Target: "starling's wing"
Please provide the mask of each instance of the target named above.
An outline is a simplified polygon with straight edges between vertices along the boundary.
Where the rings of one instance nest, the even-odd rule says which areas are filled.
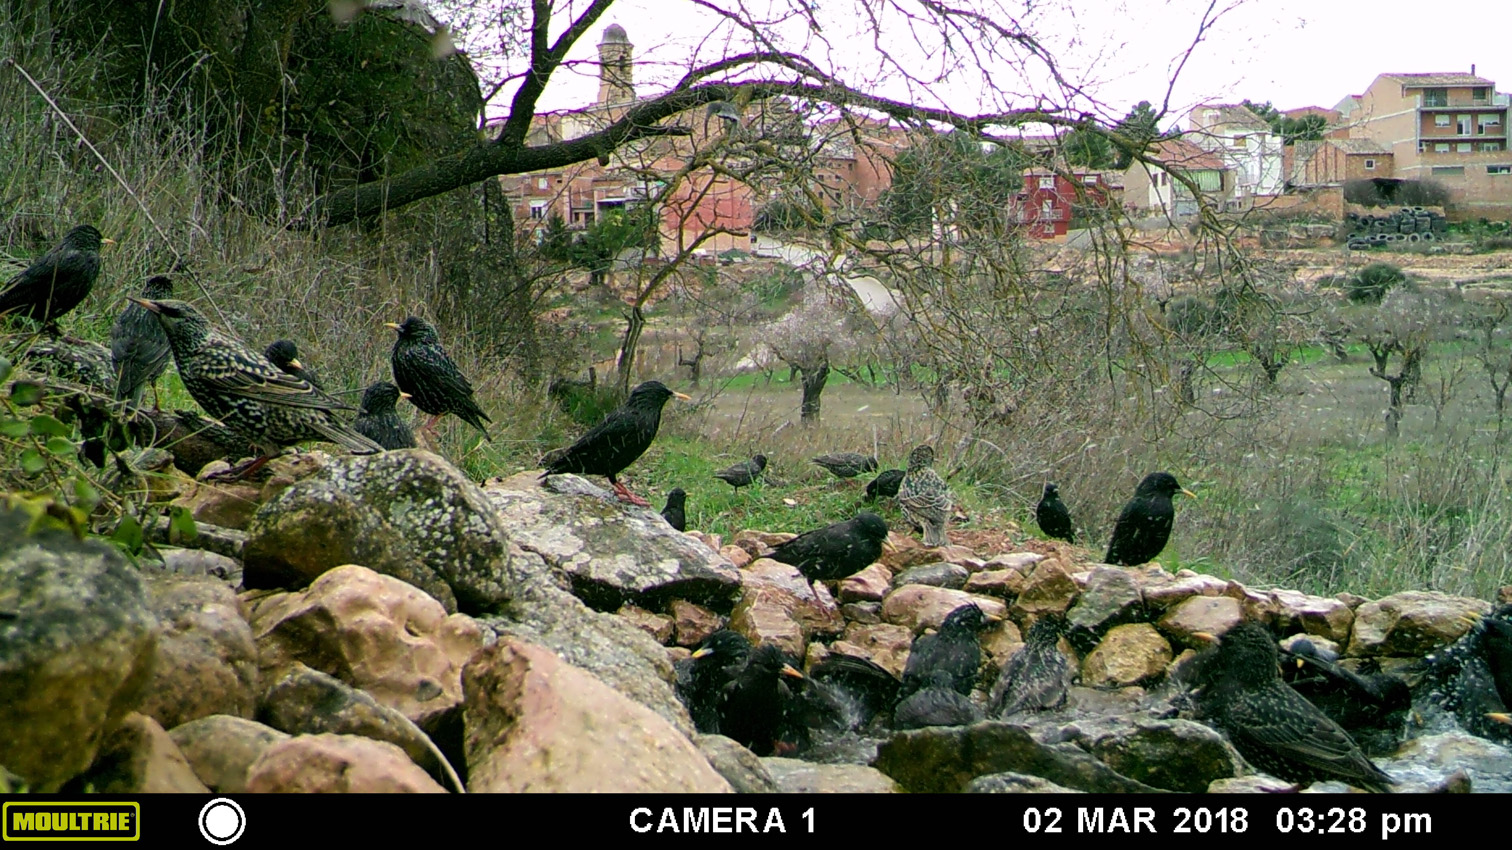
[[[928,685],[932,671],[936,667],[937,645],[941,640],[940,633],[919,636],[913,642],[906,660],[902,678],[902,688],[899,695],[906,696]]]
[[[111,338],[112,360],[117,369],[117,400],[121,400],[129,393],[162,373],[172,355],[171,346],[156,319],[144,309],[132,304],[125,309],[112,327]]]
[[[341,403],[318,391],[306,381],[284,372],[238,343],[223,339],[224,347],[219,346],[207,355],[215,359],[200,370],[200,380],[215,391],[268,404],[299,408],[352,410],[351,406]]]
[[[1002,718],[1022,711],[1057,708],[1064,704],[1071,677],[1069,665],[1059,651],[1052,648],[1047,652],[1037,651],[1035,647],[1026,645],[1005,664],[993,689],[989,702],[992,716]]]
[[[428,382],[432,384],[439,393],[444,393],[449,397],[471,397],[474,391],[473,386],[439,345],[417,345],[410,348],[409,356],[419,361]]]
[[[940,476],[932,469],[924,469],[914,476],[906,478],[899,495],[900,501],[906,503],[909,510],[917,514],[932,517],[949,517],[952,506],[952,497],[948,487]]]
[[[1367,788],[1382,790],[1394,781],[1371,763],[1344,729],[1283,683],[1277,681],[1273,685],[1244,692],[1241,698],[1229,700],[1223,709],[1230,734],[1282,756]]]
[[[828,527],[804,533],[773,548],[772,558],[782,563],[800,567],[806,566],[821,558],[826,548]]]

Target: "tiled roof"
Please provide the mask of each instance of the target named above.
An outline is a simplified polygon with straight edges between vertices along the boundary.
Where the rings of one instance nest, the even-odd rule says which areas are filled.
[[[1269,130],[1269,125],[1255,113],[1242,105],[1228,104],[1203,104],[1193,107],[1191,123],[1192,128],[1208,128],[1219,125],[1235,125],[1263,131]],[[1216,120],[1208,117],[1208,112],[1217,112]]]
[[[1434,72],[1432,73],[1387,73],[1379,75],[1408,87],[1475,86],[1490,87],[1494,85],[1493,81],[1469,73],[1451,72]]]
[[[1349,138],[1345,139],[1333,139],[1327,140],[1347,154],[1387,154],[1392,152],[1373,139],[1361,138]]]
[[[1168,139],[1157,143],[1151,151],[1151,158],[1163,164],[1184,170],[1223,170],[1227,167],[1216,154],[1204,150],[1193,143],[1182,139]]]

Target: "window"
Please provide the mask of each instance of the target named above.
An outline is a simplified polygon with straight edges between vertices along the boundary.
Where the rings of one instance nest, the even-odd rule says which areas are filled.
[[[1488,175],[1507,175],[1512,174],[1512,164],[1500,164],[1498,165],[1487,165],[1486,170]]]
[[[1480,144],[1480,149],[1483,152],[1497,152],[1502,150],[1502,145],[1498,142],[1488,142]]]
[[[1040,176],[1038,180],[1038,187],[1041,189],[1055,189],[1055,178],[1052,174],[1046,176]]]
[[[1449,143],[1434,143],[1434,152],[1437,153],[1443,152],[1444,153],[1450,152],[1451,149]]]
[[[1097,182],[1097,175],[1084,175],[1082,178],[1082,183],[1087,186],[1095,186]]]
[[[1456,115],[1457,127],[1456,131],[1458,135],[1471,135],[1471,120],[1472,116],[1468,115]]]
[[[530,204],[530,218],[536,220],[541,220],[545,218],[548,203],[545,201],[532,201]]]
[[[1247,149],[1247,137],[1243,136],[1236,136],[1231,141],[1231,146],[1236,149]]]
[[[1484,101],[1488,99],[1488,87],[1474,87],[1472,90],[1472,98],[1477,101]]]
[[[1472,152],[1472,144],[1468,142],[1461,142],[1456,144],[1456,153],[1468,153]]]
[[[1435,114],[1434,120],[1435,127],[1449,127],[1452,123],[1451,116],[1444,114]]]
[[[548,178],[542,177],[537,179],[537,189],[544,190],[548,188],[549,182]]]
[[[1488,128],[1493,128],[1490,132],[1494,135],[1499,134],[1499,130],[1495,129],[1501,126],[1500,116],[1492,114],[1479,116],[1478,123],[1478,134],[1485,135],[1488,133]]]
[[[1425,88],[1423,96],[1423,105],[1431,107],[1434,106],[1448,106],[1448,92],[1447,88]]]
[[[1433,176],[1464,176],[1464,166],[1437,166],[1432,168],[1431,172]]]
[[[1368,158],[1364,160],[1364,168],[1367,170],[1374,170],[1377,162],[1373,159]]]
[[[1054,202],[1050,200],[1043,200],[1041,206],[1041,218],[1047,218],[1052,217],[1054,213]]]

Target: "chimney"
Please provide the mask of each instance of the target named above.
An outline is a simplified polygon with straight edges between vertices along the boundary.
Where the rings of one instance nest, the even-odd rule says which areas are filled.
[[[1476,73],[1476,66],[1473,62],[1470,67],[1470,73],[1473,77]]]

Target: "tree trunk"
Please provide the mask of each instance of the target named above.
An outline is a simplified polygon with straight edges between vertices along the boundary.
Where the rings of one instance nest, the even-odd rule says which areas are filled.
[[[819,423],[821,406],[821,395],[828,378],[830,367],[826,362],[814,368],[801,369],[802,377],[802,391],[801,422],[805,425],[815,425]]]
[[[645,324],[645,319],[642,309],[638,306],[633,306],[627,318],[627,324],[619,355],[617,378],[617,390],[621,398],[628,396],[633,369],[633,363],[637,352],[639,340]]]

